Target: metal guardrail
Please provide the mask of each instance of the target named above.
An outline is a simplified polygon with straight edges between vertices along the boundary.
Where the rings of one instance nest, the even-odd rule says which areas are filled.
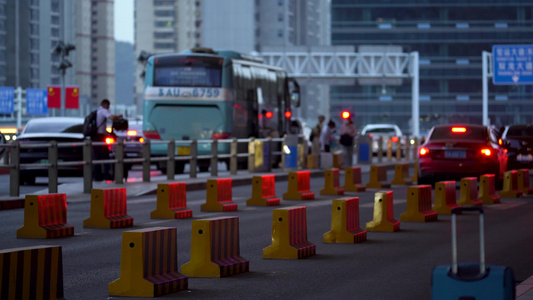
[[[150,182],[150,169],[153,162],[166,161],[167,173],[168,180],[174,180],[175,174],[175,161],[188,161],[190,166],[189,178],[197,178],[198,159],[210,159],[211,176],[218,176],[218,163],[220,159],[229,160],[229,168],[232,175],[237,174],[237,158],[247,158],[249,171],[254,171],[254,164],[255,148],[249,146],[256,141],[260,141],[269,145],[267,170],[272,169],[272,157],[281,156],[282,165],[284,161],[283,151],[272,151],[272,143],[281,143],[281,150],[286,143],[286,137],[283,138],[250,139],[202,140],[179,141],[171,140],[164,141],[126,142],[120,140],[113,144],[115,159],[93,160],[93,146],[108,146],[103,142],[93,142],[88,139],[81,143],[58,143],[54,140],[49,143],[25,145],[15,141],[10,144],[0,144],[0,148],[7,148],[9,153],[4,160],[4,165],[0,165],[0,169],[10,169],[10,196],[17,197],[20,193],[20,170],[38,167],[48,168],[48,187],[49,193],[58,193],[58,175],[59,167],[66,166],[83,166],[84,193],[90,193],[93,185],[93,166],[101,164],[114,164],[114,182],[120,184],[124,183],[124,163],[142,163],[142,182]],[[48,162],[36,164],[20,164],[20,149],[48,148]],[[58,161],[58,148],[83,147],[83,161],[72,161],[64,162]],[[142,158],[124,158],[124,144],[140,144],[142,148]],[[151,156],[150,149],[150,144],[167,144],[167,156]],[[198,144],[211,144],[211,155],[198,155]],[[175,154],[177,145],[190,146],[190,155],[184,156]],[[218,154],[218,143],[230,143],[230,154]],[[238,153],[238,143],[248,143],[248,152]],[[303,144],[303,136],[298,137],[299,142]]]

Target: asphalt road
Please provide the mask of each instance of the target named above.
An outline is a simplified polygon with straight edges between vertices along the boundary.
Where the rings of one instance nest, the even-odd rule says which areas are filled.
[[[23,225],[23,210],[0,211],[0,249],[37,245],[61,245],[63,250],[64,290],[66,299],[108,299],[108,283],[120,277],[121,233],[127,230],[160,226],[177,228],[178,252],[178,266],[190,261],[192,220],[223,216],[239,216],[241,256],[250,261],[250,272],[226,278],[189,278],[189,290],[160,297],[164,299],[179,298],[208,299],[216,298],[231,299],[311,299],[351,298],[362,299],[429,299],[431,295],[431,274],[434,266],[451,263],[451,251],[450,216],[439,216],[438,222],[426,223],[401,222],[400,231],[392,233],[368,232],[368,241],[356,244],[323,244],[322,235],[330,230],[332,197],[318,195],[324,184],[321,178],[311,178],[311,189],[316,195],[316,200],[302,201],[281,200],[281,207],[294,206],[306,206],[307,214],[308,240],[316,245],[317,255],[301,260],[274,260],[262,258],[262,249],[271,244],[272,211],[277,207],[247,207],[245,202],[251,194],[251,186],[233,186],[233,201],[239,204],[239,211],[226,213],[200,212],[200,205],[205,202],[205,191],[194,191],[187,194],[188,207],[193,210],[193,219],[173,220],[150,220],[150,212],[155,209],[155,195],[128,199],[128,214],[134,218],[134,228],[122,229],[98,229],[82,228],[83,220],[89,217],[90,202],[68,203],[68,223],[76,228],[74,237],[51,240],[17,239],[15,230]],[[511,266],[519,283],[533,274],[533,237],[531,216],[533,212],[533,196],[517,199],[502,199],[502,204],[485,206],[486,263]],[[479,259],[478,218],[474,213],[458,216],[459,262],[475,262]],[[351,197],[358,196],[360,200],[360,226],[365,228],[365,223],[372,220],[375,188],[364,192],[346,194]],[[407,187],[394,186],[394,215],[397,220],[406,209]],[[279,198],[287,189],[287,182],[276,183],[276,193]],[[368,182],[368,174],[363,174],[363,182]]]

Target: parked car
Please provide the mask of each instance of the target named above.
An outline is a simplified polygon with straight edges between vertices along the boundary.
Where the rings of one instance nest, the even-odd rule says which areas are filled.
[[[144,143],[145,139],[142,128],[143,126],[142,121],[128,121],[128,128],[125,130],[113,130],[118,140],[124,140],[124,158],[142,158],[142,145],[139,143]],[[129,171],[135,163],[125,163],[124,177],[128,179],[128,173]]]
[[[501,145],[507,150],[508,162],[508,169],[512,170],[524,168],[533,168],[533,125],[519,124],[504,127],[501,137]]]
[[[372,150],[374,155],[377,155],[379,147],[378,141],[381,136],[382,140],[382,149],[383,153],[386,153],[387,149],[388,140],[390,137],[393,144],[393,149],[396,149],[397,144],[400,143],[400,145],[405,146],[405,138],[402,133],[400,129],[397,125],[393,124],[369,124],[364,126],[360,134],[363,135],[367,135],[372,138]]]
[[[496,176],[497,184],[500,185],[507,167],[507,156],[503,147],[498,144],[498,137],[494,131],[490,130],[487,126],[477,125],[439,125],[432,128],[425,143],[419,149],[419,161],[418,184],[433,184],[437,181],[442,180],[459,180],[464,177],[479,177],[485,174],[493,174]]]

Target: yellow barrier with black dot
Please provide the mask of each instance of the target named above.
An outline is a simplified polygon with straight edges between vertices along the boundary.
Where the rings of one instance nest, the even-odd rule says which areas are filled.
[[[188,288],[188,278],[178,272],[178,258],[176,228],[170,227],[155,227],[122,232],[122,243],[120,271],[120,278],[108,284],[109,292],[109,296],[148,297],[155,297],[185,290]]]
[[[62,246],[55,246],[42,245],[35,246],[0,250],[0,297],[4,300],[33,299],[63,299],[64,295],[62,255]]]
[[[451,210],[461,206],[456,203],[456,181],[442,181],[435,184],[435,203],[432,209],[441,215],[451,215]],[[460,213],[460,211],[457,212]]]
[[[330,195],[334,196],[343,195],[344,191],[340,186],[339,173],[339,169],[334,168],[330,170],[326,170],[324,176],[325,180],[325,184],[324,189],[320,190],[320,195]]]
[[[275,175],[264,175],[262,176],[254,176],[252,179],[252,197],[246,201],[246,204],[250,206],[278,206],[280,203],[280,198],[277,198],[275,194]]]
[[[499,193],[500,197],[509,198],[516,198],[521,197],[523,193],[522,191],[518,189],[518,171],[515,170],[505,171],[504,176],[503,189]]]
[[[367,237],[367,231],[360,228],[359,223],[359,197],[355,197],[351,198],[333,199],[332,206],[331,230],[323,235],[323,243],[356,243],[366,241]]]
[[[280,208],[273,210],[272,235],[272,245],[263,249],[263,258],[270,259],[302,259],[316,254],[316,246],[307,240],[307,232],[306,207],[300,207],[294,206],[292,207]]]
[[[127,215],[127,194],[125,188],[118,188],[114,189],[92,189],[91,194],[91,200],[90,217],[83,221],[83,226],[91,228],[124,228],[133,226],[133,218]]]
[[[366,188],[389,188],[391,184],[387,182],[387,166],[383,165],[372,165],[370,169],[370,181],[366,184]]]
[[[187,209],[186,198],[186,183],[170,183],[168,184],[158,184],[157,189],[157,197],[156,210],[152,211],[150,215],[152,219],[175,219],[192,218],[192,210]]]
[[[345,170],[345,183],[343,187],[344,191],[355,192],[362,192],[366,191],[366,187],[361,183],[361,168],[359,167],[346,167]]]
[[[462,206],[473,206],[482,207],[483,202],[478,199],[478,182],[476,177],[463,177],[460,182],[460,188],[459,199],[456,203]]]
[[[408,187],[407,194],[407,207],[406,212],[400,215],[400,221],[413,222],[428,222],[437,221],[438,217],[437,212],[433,211],[431,207],[432,203],[432,192],[431,185],[420,185]]]
[[[400,227],[400,222],[394,219],[393,208],[393,191],[383,191],[375,193],[374,201],[374,205],[373,220],[367,223],[366,224],[366,230],[369,231],[394,232],[399,231]]]
[[[521,192],[522,190],[523,195],[528,195],[533,194],[533,189],[530,185],[529,174],[529,169],[519,169],[517,175],[517,179],[518,183],[517,187]]]
[[[395,164],[395,176],[394,178],[391,182],[391,184],[400,185],[409,185],[413,183],[413,182],[409,177],[409,163],[399,163]]]
[[[315,195],[310,190],[310,171],[299,171],[295,172],[289,172],[288,179],[288,189],[287,193],[283,194],[283,199],[288,200],[313,200]]]
[[[495,174],[485,174],[480,177],[478,197],[479,200],[486,204],[491,204],[500,203],[500,197],[496,195],[495,187],[496,183]]]
[[[232,178],[227,178],[225,179],[213,179],[207,181],[207,190],[206,203],[201,205],[201,211],[222,212],[234,211],[238,210],[238,204],[233,202],[232,201]]]
[[[67,209],[66,194],[50,194],[48,195],[26,195],[24,209],[24,225],[16,231],[17,238],[58,238],[72,236],[74,235],[74,227],[67,225]]]
[[[225,277],[243,273],[249,272],[249,261],[240,256],[239,225],[239,217],[220,217],[200,220],[193,220],[192,225],[191,248],[191,260],[181,267],[181,272],[190,277]]]

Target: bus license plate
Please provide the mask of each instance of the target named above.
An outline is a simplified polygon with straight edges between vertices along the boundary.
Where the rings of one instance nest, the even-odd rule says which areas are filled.
[[[189,156],[190,154],[190,147],[188,146],[178,146],[177,149],[177,154],[180,155]]]
[[[445,151],[445,158],[466,158],[466,152],[464,151]]]

